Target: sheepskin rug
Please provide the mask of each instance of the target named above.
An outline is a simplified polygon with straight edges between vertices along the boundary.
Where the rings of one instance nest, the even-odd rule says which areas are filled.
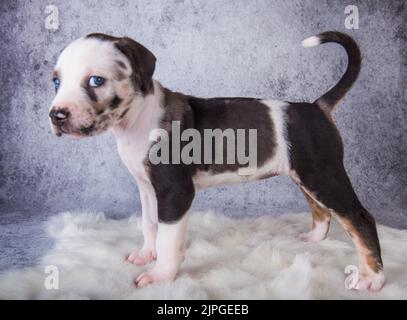
[[[345,289],[345,270],[346,265],[357,265],[357,255],[352,243],[340,226],[333,221],[327,240],[317,243],[308,243],[298,240],[297,236],[311,226],[311,214],[290,214],[278,218],[264,217],[253,219],[233,219],[211,212],[195,212],[190,214],[186,259],[175,282],[151,285],[141,289],[134,286],[134,278],[148,267],[138,267],[125,261],[126,254],[142,245],[141,222],[138,216],[124,220],[108,220],[103,213],[63,213],[52,218],[47,224],[48,233],[56,241],[53,249],[45,255],[37,266],[8,273],[0,277],[0,299],[7,299],[407,299],[407,230],[398,230],[379,225],[379,230],[387,279],[385,287],[379,293],[361,292]],[[58,268],[58,289],[45,289],[45,285],[49,265]]]

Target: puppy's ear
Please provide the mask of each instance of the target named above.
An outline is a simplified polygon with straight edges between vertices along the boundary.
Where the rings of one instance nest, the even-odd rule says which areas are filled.
[[[129,60],[131,64],[133,70],[132,79],[136,87],[141,89],[142,93],[147,94],[153,90],[153,85],[152,78],[155,68],[156,57],[146,48],[137,42],[128,37],[124,37],[116,41],[115,45]]]

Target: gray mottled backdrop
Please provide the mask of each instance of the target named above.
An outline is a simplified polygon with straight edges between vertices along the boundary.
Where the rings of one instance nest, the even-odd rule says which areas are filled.
[[[335,116],[344,139],[346,150],[346,166],[356,190],[362,201],[381,222],[407,228],[406,95],[406,1],[301,1],[188,1],[129,1],[0,1],[0,18],[1,74],[0,151],[0,221],[5,225],[18,216],[22,218],[35,214],[37,218],[65,210],[91,209],[104,211],[114,216],[124,216],[139,209],[138,189],[118,157],[114,138],[110,132],[92,139],[74,140],[52,136],[48,122],[48,109],[54,93],[51,81],[51,71],[61,49],[73,40],[92,32],[102,32],[118,36],[126,35],[135,38],[154,52],[158,60],[155,76],[164,86],[198,96],[249,96],[299,101],[316,99],[339,79],[347,63],[343,49],[333,44],[311,49],[303,49],[299,43],[306,37],[327,30],[338,30],[350,33],[362,47],[364,62],[359,80],[337,109]],[[303,211],[307,207],[302,195],[287,177],[280,177],[255,183],[208,190],[199,194],[195,202],[196,208],[215,208],[227,214],[239,216]],[[359,7],[360,25],[358,30],[345,30],[345,6],[350,3]],[[45,29],[45,7],[52,4],[59,8],[59,31]]]

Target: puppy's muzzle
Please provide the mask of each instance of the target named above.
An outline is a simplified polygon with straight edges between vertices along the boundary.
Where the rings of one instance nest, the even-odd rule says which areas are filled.
[[[65,109],[60,109],[54,108],[50,111],[49,116],[53,124],[56,126],[60,127],[65,123],[67,122],[70,116],[70,112]]]

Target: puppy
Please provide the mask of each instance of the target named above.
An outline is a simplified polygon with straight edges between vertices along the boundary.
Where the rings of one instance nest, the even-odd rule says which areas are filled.
[[[297,103],[249,98],[217,98],[205,99],[177,93],[165,88],[152,78],[155,67],[156,58],[148,49],[130,38],[120,38],[102,34],[90,34],[71,43],[60,54],[53,73],[56,94],[49,113],[53,131],[57,136],[66,135],[81,137],[90,137],[112,128],[121,158],[136,181],[139,189],[142,208],[143,247],[129,255],[128,261],[141,266],[156,259],[155,265],[136,279],[137,286],[174,279],[184,258],[187,215],[196,191],[213,186],[251,181],[278,175],[288,175],[300,188],[309,204],[313,219],[312,230],[300,237],[307,241],[320,241],[326,237],[332,214],[336,217],[351,237],[359,254],[360,276],[356,289],[379,290],[385,282],[379,242],[374,219],[362,205],[354,191],[343,165],[343,146],[340,135],[332,118],[332,111],[357,79],[361,64],[360,50],[352,38],[339,32],[326,32],[302,41],[306,48],[333,41],[343,46],[348,54],[348,65],[345,73],[335,86],[312,103]],[[179,142],[179,134],[192,129],[203,137],[208,129],[233,132],[256,130],[255,167],[226,161],[226,157],[237,154],[229,150],[210,153],[209,158],[198,154],[194,162],[178,161],[181,154],[172,152],[169,161],[152,161],[151,152],[160,143],[164,142],[173,147]],[[156,130],[166,131],[166,136],[154,137]],[[183,140],[180,146],[185,148],[188,141]],[[204,153],[202,145],[197,151]],[[234,141],[227,146],[236,146]],[[212,145],[208,150],[215,151]]]

